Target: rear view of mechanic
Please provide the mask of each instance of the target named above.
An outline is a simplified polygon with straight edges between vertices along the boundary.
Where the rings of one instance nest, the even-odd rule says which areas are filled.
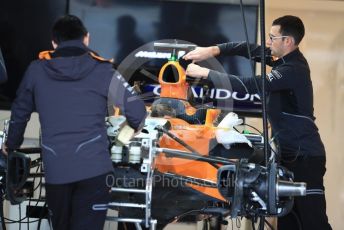
[[[278,142],[281,154],[281,163],[294,173],[294,181],[307,182],[307,197],[296,197],[293,209],[287,216],[278,219],[278,230],[331,230],[326,213],[326,205],[323,181],[323,177],[326,171],[325,166],[326,159],[324,146],[318,132],[313,111],[313,90],[308,63],[298,47],[305,33],[303,22],[298,17],[287,15],[274,20],[272,24],[267,42],[269,49],[267,62],[273,69],[267,76],[267,108],[268,117],[272,127],[272,134]],[[229,78],[233,88],[242,87],[242,83],[246,86],[250,93],[256,93],[261,92],[261,77],[239,77],[224,74],[190,63],[186,72],[188,76],[203,78],[207,78],[214,82],[219,81],[223,78]],[[231,42],[216,46],[208,47],[200,47],[183,56],[187,60],[200,61],[219,54],[243,56],[249,58],[246,42],[238,43]],[[260,61],[260,48],[252,45],[250,50],[253,60]]]
[[[106,184],[106,177],[113,169],[108,148],[109,146],[106,131],[105,118],[107,114],[107,104],[109,100],[123,111],[129,125],[135,130],[139,130],[146,116],[146,110],[144,104],[128,86],[126,82],[112,66],[110,62],[99,57],[88,48],[89,40],[89,34],[80,19],[71,15],[66,15],[55,22],[52,31],[52,43],[55,51],[47,51],[40,53],[40,59],[32,62],[28,68],[17,92],[17,96],[12,106],[8,137],[6,145],[7,151],[19,148],[23,141],[23,135],[27,124],[33,111],[38,111],[42,135],[42,152],[45,174],[47,203],[52,216],[52,222],[54,230],[102,230],[105,221],[106,211],[92,211],[92,205],[107,203],[110,198],[109,188]],[[109,92],[109,86],[116,91]]]

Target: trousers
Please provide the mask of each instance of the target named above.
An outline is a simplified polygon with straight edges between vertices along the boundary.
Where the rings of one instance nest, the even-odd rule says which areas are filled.
[[[302,156],[291,159],[286,159],[282,160],[281,165],[285,167],[294,173],[294,182],[307,182],[307,195],[303,197],[294,197],[294,205],[291,212],[285,216],[278,218],[278,230],[330,230],[332,229],[328,221],[328,218],[326,214],[326,204],[323,181],[323,177],[326,171],[326,167],[325,166],[326,160],[325,156]]]
[[[102,230],[105,222],[106,214],[106,210],[96,211],[91,208],[95,204],[105,204],[109,202],[111,197],[110,194],[110,189],[106,184],[107,174],[102,175],[76,182],[65,184],[46,184],[46,195],[49,212],[51,216],[52,224],[54,230]]]

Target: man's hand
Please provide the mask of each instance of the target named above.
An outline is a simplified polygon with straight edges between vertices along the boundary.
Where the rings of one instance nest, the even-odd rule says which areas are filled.
[[[220,52],[219,48],[216,46],[212,46],[208,47],[198,47],[194,50],[190,52],[183,56],[183,59],[187,60],[191,60],[194,62],[199,62],[207,59],[211,57],[217,56]]]
[[[201,67],[198,65],[191,63],[193,64],[189,64],[186,70],[186,75],[191,77],[198,78],[207,78],[209,73],[209,69],[202,67]]]
[[[1,147],[2,153],[7,156],[8,154],[8,148],[4,142]]]

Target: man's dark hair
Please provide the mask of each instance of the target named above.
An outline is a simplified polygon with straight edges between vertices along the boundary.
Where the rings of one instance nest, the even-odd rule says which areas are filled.
[[[54,25],[52,29],[52,38],[54,42],[58,44],[61,42],[71,40],[81,40],[88,34],[87,30],[80,19],[78,17],[71,15],[65,15],[57,20]]]
[[[277,18],[273,21],[272,26],[280,25],[280,32],[282,36],[291,36],[295,39],[295,44],[298,45],[301,41],[304,36],[305,32],[304,24],[303,23],[301,19],[295,16],[288,15]]]

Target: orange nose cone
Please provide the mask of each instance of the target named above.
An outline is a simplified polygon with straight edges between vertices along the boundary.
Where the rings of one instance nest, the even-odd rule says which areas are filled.
[[[187,100],[187,94],[189,86],[187,82],[186,81],[186,76],[184,68],[176,61],[169,61],[162,67],[159,73],[159,82],[161,86],[161,90],[160,97],[170,98],[174,98],[178,99]]]

